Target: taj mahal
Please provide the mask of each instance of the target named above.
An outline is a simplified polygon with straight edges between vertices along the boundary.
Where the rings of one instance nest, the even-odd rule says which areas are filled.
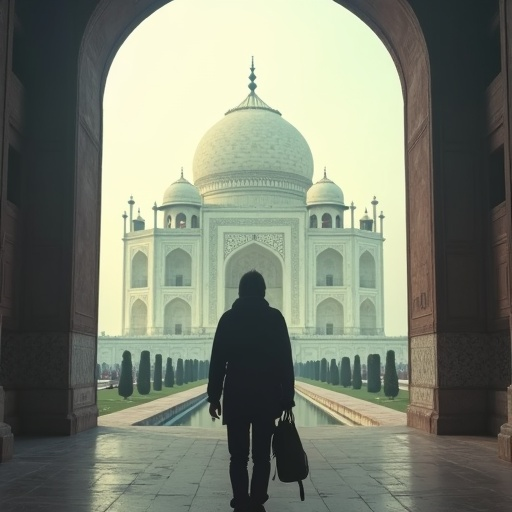
[[[124,212],[124,236],[122,337],[99,336],[98,363],[119,364],[123,350],[130,350],[136,361],[141,350],[174,358],[208,359],[218,318],[237,299],[239,278],[248,270],[255,269],[262,273],[267,285],[266,298],[271,305],[281,310],[288,324],[295,362],[359,356],[364,363],[369,353],[379,353],[383,359],[387,350],[395,350],[397,363],[408,363],[407,337],[386,337],[384,328],[383,213],[377,214],[377,198],[369,196],[370,211],[355,219],[355,204],[346,205],[342,189],[330,179],[325,168],[323,178],[313,184],[313,157],[307,142],[300,132],[257,95],[253,62],[251,70],[248,96],[206,132],[198,144],[193,161],[193,183],[185,178],[184,173],[165,190],[161,205],[154,204],[152,223],[135,212],[135,200],[130,198],[128,212]]]

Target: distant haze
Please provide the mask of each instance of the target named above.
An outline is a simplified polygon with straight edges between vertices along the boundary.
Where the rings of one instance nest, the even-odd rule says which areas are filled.
[[[347,206],[354,201],[356,221],[363,216],[366,206],[371,216],[371,200],[375,195],[384,214],[385,331],[387,335],[406,335],[407,326],[404,138],[403,99],[397,70],[387,50],[375,34],[359,19],[330,0],[174,0],[147,19],[132,33],[120,49],[109,72],[104,99],[104,128],[99,323],[99,331],[111,335],[121,334],[123,235],[123,210],[128,211],[127,201],[132,194],[148,228],[153,228],[153,203],[160,205],[165,189],[178,178],[183,166],[185,178],[192,182],[192,162],[196,145],[207,130],[247,96],[251,56],[255,58],[257,94],[303,134],[312,150],[315,167],[314,183],[322,178],[325,165],[328,176],[342,188]],[[350,226],[350,211],[345,214],[345,226]]]

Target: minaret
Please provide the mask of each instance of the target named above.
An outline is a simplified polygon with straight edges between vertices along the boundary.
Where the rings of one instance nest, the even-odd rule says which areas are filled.
[[[353,201],[352,200],[350,208],[351,212],[351,228],[354,229],[354,211],[356,208]]]
[[[127,221],[126,223],[128,216],[125,210],[122,216],[124,224],[124,237],[126,236],[127,232]]]
[[[380,222],[380,232],[383,238],[383,219],[386,217],[383,214],[382,210],[379,216]]]
[[[154,229],[158,228],[157,227],[157,214],[158,208],[155,200],[153,207],[152,208],[154,212]]]
[[[372,201],[371,203],[373,207],[373,231],[376,232],[377,230],[377,212],[376,208],[378,204],[378,201],[376,200],[376,196],[374,196]]]
[[[129,231],[131,232],[133,228],[132,229],[133,217],[133,206],[135,203],[134,199],[133,201],[133,196],[130,196],[130,200],[128,201],[129,207]]]

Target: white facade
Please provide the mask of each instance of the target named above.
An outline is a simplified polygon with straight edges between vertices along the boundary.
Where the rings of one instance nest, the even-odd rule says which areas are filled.
[[[99,339],[98,363],[118,363],[123,350],[156,348],[163,356],[209,359],[213,334],[219,318],[238,296],[238,282],[245,272],[254,268],[263,274],[267,285],[266,297],[271,305],[281,310],[288,324],[296,361],[369,354],[395,349],[397,362],[407,362],[407,342],[405,338],[386,338],[384,334],[383,256],[382,213],[380,217],[380,233],[376,229],[376,199],[373,203],[373,219],[366,215],[356,225],[353,206],[347,223],[343,191],[327,177],[312,185],[313,160],[309,147],[301,134],[255,94],[254,74],[251,74],[250,95],[207,132],[199,144],[194,159],[194,185],[182,176],[165,191],[162,205],[154,208],[153,225],[150,229],[141,218],[132,219],[134,201],[130,200],[129,229],[125,217],[122,337]]]

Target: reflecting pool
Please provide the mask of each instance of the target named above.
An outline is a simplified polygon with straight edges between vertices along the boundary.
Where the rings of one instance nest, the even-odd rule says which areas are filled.
[[[293,409],[296,425],[302,427],[310,427],[328,425],[342,425],[341,422],[300,395],[296,394],[295,399],[296,406]],[[212,421],[208,411],[209,405],[205,398],[192,408],[180,414],[161,423],[162,426],[186,426],[208,428],[223,428],[221,420]]]

